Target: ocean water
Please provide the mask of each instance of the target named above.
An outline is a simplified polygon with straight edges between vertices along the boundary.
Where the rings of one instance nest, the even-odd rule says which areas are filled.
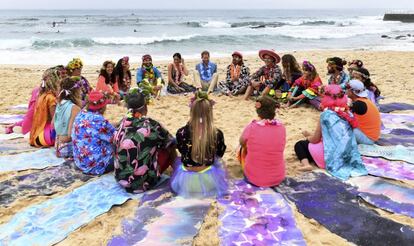
[[[148,53],[158,60],[170,60],[173,53],[180,52],[185,58],[198,58],[201,51],[207,49],[215,57],[227,56],[236,50],[249,54],[254,54],[260,49],[266,48],[282,51],[321,49],[414,50],[414,37],[409,37],[398,40],[381,38],[382,34],[393,37],[410,34],[414,36],[414,23],[387,22],[381,21],[385,10],[230,10],[24,10],[0,10],[0,64],[64,64],[73,57],[81,57],[86,64],[100,64],[107,59],[115,60],[128,54],[133,62],[138,62],[143,54]]]

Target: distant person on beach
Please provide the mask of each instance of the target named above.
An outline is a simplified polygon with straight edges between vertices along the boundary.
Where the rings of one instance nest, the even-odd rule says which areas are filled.
[[[193,73],[194,80],[194,84],[199,88],[200,88],[208,93],[214,92],[216,90],[218,79],[217,69],[217,65],[215,64],[216,63],[210,62],[210,53],[207,51],[202,51],[201,56],[202,62],[196,65],[195,70],[196,70],[194,74]]]
[[[161,94],[161,91],[164,85],[164,83],[161,72],[153,65],[152,61],[152,57],[148,54],[142,56],[142,64],[141,68],[137,69],[136,81],[139,88],[143,91],[147,91],[150,93],[143,93],[153,96],[151,97],[159,98]]]
[[[362,68],[364,67],[364,63],[360,60],[353,60],[349,62],[348,63],[348,67],[349,75],[351,75],[353,70],[357,69]]]
[[[174,192],[181,196],[193,198],[194,197],[200,197],[221,196],[227,193],[228,186],[226,176],[226,172],[221,161],[226,149],[223,132],[214,126],[213,115],[213,106],[214,102],[208,98],[208,93],[201,91],[197,91],[190,104],[190,119],[186,125],[178,130],[176,134],[178,151],[181,153],[181,159],[177,159],[174,168],[174,172],[171,179],[171,187]]]
[[[242,165],[244,174],[249,183],[262,187],[272,187],[281,183],[285,177],[285,166],[284,153],[286,142],[286,130],[283,124],[275,118],[276,110],[280,104],[274,99],[268,96],[258,97],[255,107],[259,119],[253,121],[246,126],[240,138],[241,149],[239,153],[239,159]]]
[[[328,75],[331,75],[330,76],[328,80],[328,84],[335,84],[340,85],[343,90],[345,90],[346,84],[350,80],[350,76],[344,71],[344,65],[347,65],[346,61],[338,57],[327,58],[327,64]]]
[[[367,89],[368,97],[376,106],[378,109],[380,108],[379,101],[381,98],[381,92],[379,89],[371,80],[369,71],[365,68],[362,67],[360,68],[353,69],[351,75],[352,79],[356,79],[364,83],[365,88]]]
[[[339,85],[333,85],[324,86],[324,92],[321,103],[324,110],[320,115],[317,126],[314,132],[303,131],[302,133],[306,139],[298,142],[294,145],[295,152],[302,165],[299,171],[309,171],[314,168],[309,164],[313,162],[319,167],[325,169],[334,176],[343,180],[347,180],[351,176],[356,176],[367,175],[367,172],[362,162],[361,156],[359,152],[353,129],[357,127],[358,123],[356,118],[352,117],[348,109],[347,104],[348,99],[345,93]]]
[[[232,55],[232,62],[227,68],[226,80],[219,82],[218,87],[220,92],[228,96],[234,96],[244,94],[246,90],[249,83],[250,77],[250,69],[244,64],[243,59],[243,55],[239,52],[234,52]]]
[[[287,106],[292,107],[296,106],[303,102],[308,103],[315,107],[319,111],[320,107],[319,88],[322,86],[322,82],[320,78],[314,65],[308,61],[304,61],[302,65],[302,69],[304,74],[293,83],[291,88],[288,94],[288,102]]]
[[[119,93],[122,99],[123,98],[124,98],[130,89],[131,87],[131,78],[132,78],[130,70],[129,58],[130,57],[126,56],[120,59],[119,59],[115,67],[115,71],[114,72],[116,77],[116,81],[118,82]]]
[[[176,94],[189,92],[193,92],[197,89],[195,87],[184,82],[184,76],[188,76],[189,73],[182,57],[180,53],[175,53],[173,56],[173,63],[168,64],[168,84],[167,91],[172,94]]]
[[[106,94],[110,97],[111,101],[111,103],[118,103],[120,100],[119,89],[118,84],[117,77],[114,71],[115,63],[111,61],[105,61],[102,66],[98,79],[96,90],[100,91],[105,94]]]
[[[103,115],[106,109],[106,105],[110,102],[102,92],[94,90],[89,93],[86,109],[82,111],[76,116],[71,134],[73,146],[73,155],[76,166],[85,174],[100,175],[113,170],[114,154],[113,139],[115,128],[105,119]]]
[[[148,110],[146,100],[144,95],[138,92],[127,96],[128,115],[122,120],[119,127],[115,133],[114,142],[116,147],[115,162],[115,177],[118,183],[129,192],[136,193],[140,193],[152,188],[160,181],[162,173],[173,164],[177,155],[175,141],[174,137],[159,123],[155,120],[147,116]]]
[[[81,92],[82,107],[86,104],[85,99],[86,101],[86,97],[88,94],[92,89],[91,85],[90,84],[87,79],[83,76],[82,75],[83,63],[81,59],[77,58],[73,58],[67,65],[66,68],[68,75],[71,76],[80,77],[80,81],[78,82],[80,86]]]
[[[60,93],[58,94],[57,101],[56,109],[53,121],[54,128],[56,132],[56,139],[55,144],[56,152],[56,156],[62,158],[71,158],[73,155],[73,146],[71,136],[72,128],[74,120],[78,113],[80,112],[82,105],[80,85],[80,77],[71,77],[63,79],[60,85]]]
[[[30,133],[30,138],[29,142],[31,146],[40,147],[49,147],[54,146],[56,134],[52,124],[52,120],[54,116],[56,107],[56,98],[61,80],[61,75],[59,72],[60,68],[55,68],[46,69],[43,75],[43,79],[39,90],[39,94],[36,103],[34,111],[32,125]]]
[[[358,144],[366,144],[371,145],[375,143],[379,138],[381,133],[381,122],[380,113],[378,109],[372,101],[368,99],[368,90],[366,90],[364,84],[360,81],[355,79],[350,81],[347,85],[347,95],[352,101],[351,111],[353,112],[356,118],[358,123],[358,127],[354,129],[354,133]]]
[[[245,100],[248,100],[254,90],[261,92],[262,96],[268,95],[270,91],[275,89],[282,79],[282,72],[279,66],[277,65],[281,60],[278,54],[277,54],[272,50],[259,50],[259,57],[265,62],[265,66],[263,66],[251,76],[251,80],[244,97]]]
[[[32,91],[31,93],[31,97],[29,100],[28,105],[28,109],[22,120],[11,125],[6,126],[5,128],[5,132],[6,134],[10,134],[14,132],[14,127],[21,127],[21,132],[22,134],[26,134],[30,132],[32,127],[32,123],[37,99],[39,94],[40,86],[36,86]],[[67,76],[65,67],[61,65],[57,66],[49,69],[54,70],[56,70],[60,78],[63,79]],[[44,77],[42,81],[45,79]]]

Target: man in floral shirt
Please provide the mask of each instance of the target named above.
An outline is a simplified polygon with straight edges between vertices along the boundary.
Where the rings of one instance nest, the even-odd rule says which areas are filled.
[[[74,161],[77,167],[87,174],[99,175],[113,170],[114,152],[112,141],[115,129],[103,116],[108,102],[104,95],[98,91],[91,91],[88,96],[88,100],[87,109],[81,112],[76,116],[72,132],[73,150]]]
[[[138,92],[128,96],[127,101],[129,112],[128,116],[124,118],[115,134],[114,142],[116,146],[115,163],[115,178],[128,192],[139,193],[143,192],[155,186],[160,179],[162,173],[174,162],[176,155],[176,148],[174,143],[174,139],[169,132],[156,121],[146,116],[147,110],[145,96]]]

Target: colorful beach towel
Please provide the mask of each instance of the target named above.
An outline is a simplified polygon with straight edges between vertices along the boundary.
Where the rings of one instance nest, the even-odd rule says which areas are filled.
[[[302,245],[306,245],[301,232],[297,227],[291,209],[283,197],[269,188],[262,188],[254,187],[242,180],[235,181],[230,189],[228,196],[218,199],[219,205],[223,206],[224,210],[220,216],[221,225],[219,229],[219,234],[221,245]]]
[[[393,111],[402,110],[414,110],[414,105],[405,103],[390,103],[386,104],[380,104],[380,112],[385,113],[389,113]]]
[[[6,155],[18,154],[18,153],[34,151],[38,150],[39,149],[33,147],[28,144],[28,140],[26,139],[19,138],[19,139],[8,140],[4,141],[0,141],[0,155]]]
[[[26,246],[29,241],[31,245],[49,245],[57,243],[64,239],[72,232],[78,228],[88,223],[98,216],[110,210],[112,206],[122,204],[132,198],[138,199],[143,195],[133,195],[125,192],[123,188],[116,182],[112,174],[108,174],[86,184],[65,195],[48,200],[42,203],[31,206],[14,215],[11,220],[4,224],[0,225],[0,245],[19,245]]]
[[[376,140],[376,144],[383,146],[387,146],[400,145],[408,147],[414,147],[414,135],[403,135],[385,134],[381,134],[380,138],[377,142]]]
[[[386,181],[380,178],[369,176],[359,177],[351,179],[348,182],[352,185],[358,188],[359,196],[369,203],[379,208],[386,210],[390,212],[397,213],[409,216],[414,218],[414,189],[412,189],[394,184]]]
[[[17,111],[27,111],[28,109],[28,104],[21,104],[17,105],[9,107],[10,110]]]
[[[299,211],[307,217],[315,220],[334,233],[357,245],[364,246],[387,246],[392,245],[405,246],[412,245],[414,238],[414,230],[410,227],[382,217],[372,210],[359,205],[358,200],[358,191],[353,187],[323,173],[317,173],[309,172],[297,178],[288,178],[275,189],[283,194],[290,200],[295,203]]]
[[[34,172],[29,174],[13,177],[10,179],[0,182],[0,207],[7,207],[16,200],[23,200],[37,196],[50,196],[69,187],[76,182],[85,182],[92,178],[92,176],[86,175],[81,172],[75,167],[74,163],[69,161],[60,166],[48,168],[44,170]]]
[[[359,150],[361,154],[361,155],[375,157],[381,157],[390,160],[396,160],[403,161],[414,164],[414,147],[405,147],[401,145],[393,146],[366,145],[362,144],[361,144],[357,146]]]
[[[382,113],[381,115],[381,119],[383,126],[385,129],[382,130],[382,133],[388,133],[393,129],[406,129],[412,131],[414,131],[414,115],[400,114],[386,114]]]
[[[198,232],[210,206],[212,200],[204,199],[185,199],[181,197],[173,197],[169,187],[167,186],[156,190],[149,195],[145,194],[141,200],[141,205],[136,211],[133,219],[123,221],[123,231],[122,235],[115,236],[109,241],[108,245],[115,246],[142,245],[155,245],[159,246],[166,245],[191,245],[194,237]]]
[[[0,124],[13,124],[22,120],[24,116],[25,115],[21,115],[5,114],[0,114]]]
[[[32,152],[23,153],[14,155],[8,155],[0,156],[0,172],[11,171],[16,171],[32,169],[42,169],[48,167],[61,165],[65,160],[61,158],[56,157],[55,149],[50,148],[48,149],[42,149]]]
[[[398,180],[414,180],[414,165],[405,162],[399,161],[391,161],[380,158],[366,157],[362,157],[363,162],[367,169],[369,174],[375,176],[388,178]]]
[[[2,142],[6,140],[11,140],[20,138],[24,138],[24,135],[20,133],[13,133],[9,134],[0,134],[0,142]]]

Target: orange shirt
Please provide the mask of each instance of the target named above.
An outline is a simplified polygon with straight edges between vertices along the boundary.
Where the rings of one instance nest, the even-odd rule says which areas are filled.
[[[99,76],[96,88],[96,90],[104,92],[111,94],[113,94],[113,92],[118,93],[119,93],[118,83],[117,81],[111,86],[110,84],[106,84],[105,81],[105,77],[103,76]]]
[[[359,125],[358,128],[369,138],[374,141],[378,140],[380,136],[381,126],[381,122],[380,113],[376,106],[368,99],[366,98],[358,98],[357,101],[360,101],[365,103],[367,107],[367,110],[365,114],[360,115],[356,113],[354,113],[355,116],[358,121]]]
[[[32,125],[30,133],[30,143],[32,146],[41,147],[36,142],[36,138],[40,137],[40,143],[44,143],[43,138],[44,131],[46,124],[51,122],[53,115],[49,115],[49,108],[55,106],[56,106],[56,98],[54,94],[50,92],[43,94],[39,96],[36,102]]]

